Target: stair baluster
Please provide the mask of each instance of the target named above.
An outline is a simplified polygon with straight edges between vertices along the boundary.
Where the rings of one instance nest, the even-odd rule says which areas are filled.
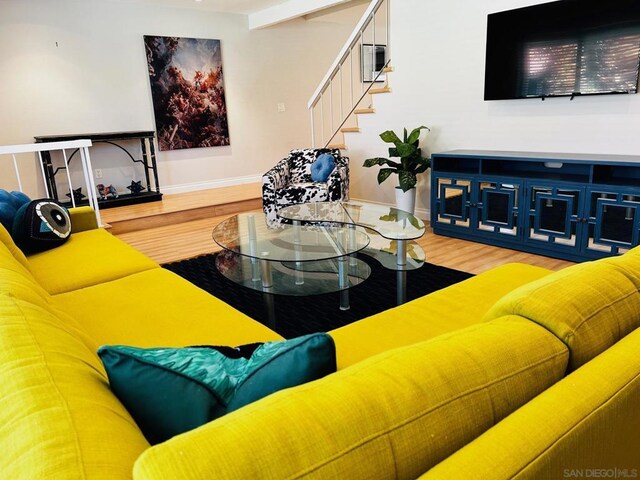
[[[390,67],[390,0],[372,0],[350,36],[315,91],[308,103],[310,113],[311,135],[312,146],[321,145],[325,147],[346,148],[344,144],[331,143],[339,133],[360,131],[357,126],[345,127],[346,123],[352,115],[375,113],[371,104],[363,108],[359,106],[367,94],[386,93],[391,91],[387,83],[381,88],[372,88],[382,75],[392,71]],[[371,58],[372,76],[371,81],[365,82],[364,68],[361,68],[362,78],[357,79],[361,86],[359,96],[354,96],[354,73],[353,62],[354,48],[358,47],[361,53],[360,60],[364,64],[364,50],[365,34],[371,26],[372,42]],[[382,12],[386,14],[386,28],[384,38],[386,42],[386,56],[383,68],[376,73],[376,47],[381,45],[376,36],[376,15],[384,4],[385,8]],[[344,67],[348,58],[349,64],[349,101],[345,109],[344,80]],[[324,115],[324,107],[326,91],[328,90],[329,112],[330,118],[327,122]],[[339,83],[339,105],[334,105],[334,90],[336,81]],[[319,109],[319,129],[316,120],[316,113]],[[325,122],[328,126],[329,134],[325,136]],[[340,111],[336,123],[335,109]]]

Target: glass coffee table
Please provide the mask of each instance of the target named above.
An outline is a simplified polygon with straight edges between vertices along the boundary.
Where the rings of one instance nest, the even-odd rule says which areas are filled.
[[[371,236],[373,232],[388,241],[388,245],[375,249],[368,249],[366,253],[375,257],[386,267],[401,270],[409,270],[419,268],[425,263],[425,253],[415,240],[423,236],[425,232],[425,226],[424,222],[410,213],[391,207],[363,202],[348,201],[350,202],[322,202],[294,205],[283,208],[277,214],[282,218],[305,224],[329,224],[364,227]]]
[[[224,250],[216,257],[216,266],[224,276],[236,283],[269,294],[298,295],[302,296],[341,291],[340,309],[349,309],[349,299],[347,289],[364,281],[371,273],[369,265],[354,255],[368,246],[370,238],[365,233],[352,228],[336,225],[314,225],[304,226],[297,222],[293,225],[270,226],[263,213],[236,214],[217,225],[212,232],[213,240]]]

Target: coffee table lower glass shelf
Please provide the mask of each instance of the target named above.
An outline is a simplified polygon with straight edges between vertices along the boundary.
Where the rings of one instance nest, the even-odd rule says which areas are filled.
[[[298,262],[281,262],[269,261],[269,265],[271,280],[265,285],[263,281],[263,265],[255,259],[228,251],[219,254],[216,259],[216,267],[227,278],[237,284],[256,290],[272,294],[296,296],[308,296],[339,291],[359,284],[368,278],[371,272],[369,265],[358,259],[353,262],[348,261],[345,270],[345,281],[340,283],[340,259]]]
[[[303,296],[342,291],[340,309],[349,309],[349,303],[347,289],[364,281],[371,273],[369,266],[354,255],[369,245],[369,237],[364,233],[349,227],[285,225],[269,226],[263,214],[237,214],[216,226],[212,234],[214,241],[223,248],[216,261],[217,268],[225,277],[238,284],[269,294],[294,295]]]
[[[340,202],[318,202],[288,206],[278,211],[278,216],[287,220],[307,225],[318,224],[330,224],[355,227],[359,230],[364,229],[370,238],[371,242],[365,253],[375,258],[385,267],[396,270],[410,270],[420,268],[425,262],[425,253],[416,241],[425,234],[425,225],[423,221],[412,214],[392,207],[357,201],[342,201]]]

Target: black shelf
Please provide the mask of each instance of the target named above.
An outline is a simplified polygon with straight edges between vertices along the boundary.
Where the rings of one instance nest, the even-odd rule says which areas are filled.
[[[148,138],[155,138],[155,131],[129,131],[127,132],[117,132],[95,133],[74,134],[68,135],[60,135],[40,136],[34,137],[36,143],[41,143],[78,140],[85,139],[89,139],[95,142],[104,141],[112,141],[136,139],[143,137]]]
[[[160,191],[155,150],[155,131],[142,131],[108,132],[40,136],[34,137],[37,143],[45,143],[71,141],[85,139],[91,140],[93,144],[104,143],[115,146],[127,155],[133,163],[141,164],[146,182],[144,186],[146,191],[136,194],[125,193],[119,194],[118,198],[109,198],[105,200],[98,200],[99,208],[105,208],[157,201],[163,199]],[[44,169],[45,179],[51,196],[66,205],[72,204],[64,194],[59,194],[56,179],[56,175],[67,168],[63,165],[55,167],[49,151],[43,151],[41,158]],[[142,158],[137,159],[124,147],[118,143],[131,140],[139,140]],[[68,163],[71,168],[71,162],[77,150],[68,157]],[[88,201],[75,202],[79,205],[87,205]],[[98,180],[93,181],[97,184],[102,183]]]
[[[155,192],[143,192],[136,194],[121,194],[116,198],[108,198],[104,200],[98,198],[98,204],[101,209],[111,208],[129,205],[159,201],[162,199],[163,194]],[[76,201],[76,206],[81,206],[90,204],[86,199],[81,201]],[[68,208],[72,207],[72,202],[68,200],[60,203]]]

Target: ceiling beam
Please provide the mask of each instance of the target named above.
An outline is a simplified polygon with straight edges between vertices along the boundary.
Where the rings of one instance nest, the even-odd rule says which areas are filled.
[[[289,0],[284,3],[267,8],[251,14],[248,16],[249,26],[251,30],[263,28],[290,20],[341,4],[347,3],[350,0]]]

